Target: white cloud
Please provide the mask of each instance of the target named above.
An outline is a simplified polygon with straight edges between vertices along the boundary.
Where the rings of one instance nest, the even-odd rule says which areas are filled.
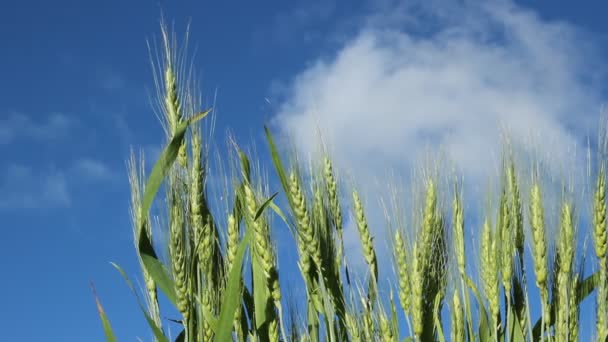
[[[116,171],[101,161],[91,158],[79,158],[63,168],[57,168],[50,165],[45,165],[34,167],[27,165],[16,163],[5,164],[0,173],[0,210],[26,210],[30,209],[45,210],[52,210],[70,207],[73,201],[73,190],[80,188],[87,182],[113,182],[117,177]]]
[[[64,138],[69,135],[69,130],[74,124],[73,120],[64,114],[56,113],[41,118],[39,117],[35,118],[16,112],[11,112],[5,117],[0,119],[0,145],[4,144],[8,144],[20,139],[32,139],[40,141],[46,141]]]
[[[17,164],[11,164],[6,168],[4,173],[0,175],[0,210],[47,209],[68,207],[71,203],[71,199],[65,174],[56,170],[49,169],[42,172],[38,172],[26,166]]]
[[[598,56],[590,45],[593,38],[567,23],[544,21],[532,12],[505,1],[489,1],[481,5],[464,2],[461,7],[444,12],[445,1],[427,2],[384,1],[373,15],[366,18],[363,29],[330,58],[320,58],[295,77],[289,88],[289,95],[276,114],[275,123],[283,133],[289,134],[301,153],[313,155],[317,148],[319,129],[338,167],[351,173],[362,187],[373,189],[376,185],[369,179],[383,179],[389,167],[405,175],[427,152],[441,150],[454,165],[462,171],[467,184],[480,184],[483,192],[489,175],[495,174],[501,148],[501,132],[506,129],[515,145],[530,148],[547,160],[553,170],[563,170],[584,158],[585,136],[595,134],[601,102],[596,77]],[[425,19],[425,23],[418,22],[417,17]]]
[[[331,59],[321,59],[294,79],[290,96],[282,105],[275,119],[283,131],[292,134],[299,149],[307,153],[315,151],[317,126],[340,164],[350,169],[354,166],[373,167],[375,161],[394,166],[408,166],[428,147],[442,147],[458,166],[473,176],[487,175],[488,167],[499,152],[501,130],[507,128],[515,142],[533,144],[543,153],[559,159],[570,157],[561,151],[571,150],[573,143],[584,143],[579,133],[593,134],[600,106],[600,99],[592,81],[594,56],[575,38],[581,36],[574,28],[563,23],[546,23],[532,13],[504,3],[495,2],[492,6],[466,8],[449,20],[444,19],[448,24],[428,35],[416,35],[394,28],[366,27]]]
[[[113,170],[100,160],[89,158],[82,158],[77,160],[74,164],[73,169],[77,174],[87,179],[92,180],[108,180],[114,178],[115,175]]]

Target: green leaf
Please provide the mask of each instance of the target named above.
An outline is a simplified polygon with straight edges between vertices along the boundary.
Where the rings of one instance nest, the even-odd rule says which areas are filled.
[[[390,302],[391,306],[391,322],[393,330],[395,335],[396,341],[398,341],[399,331],[399,323],[397,314],[397,310],[395,302],[393,298],[392,291],[391,294]]]
[[[186,120],[186,125],[188,126],[199,121],[205,117],[211,112],[212,108],[194,115],[190,117]]]
[[[286,216],[283,212],[274,202],[269,202],[269,206],[281,219],[286,225],[290,231],[295,237],[297,233],[295,229],[292,224],[288,221]]]
[[[217,329],[215,332],[217,341],[226,341],[231,340],[231,336],[234,319],[237,309],[240,309],[240,304],[242,299],[241,290],[241,272],[247,246],[251,238],[252,232],[249,228],[238,247],[234,263],[228,275],[227,286],[224,295],[224,299],[222,302],[220,315],[218,321]]]
[[[491,337],[494,333],[491,327],[488,323],[488,313],[486,309],[483,301],[481,297],[477,288],[472,280],[467,276],[465,276],[465,281],[468,288],[472,291],[475,298],[477,302],[477,306],[480,311],[480,320],[478,332],[480,340],[480,342],[490,341]],[[472,339],[472,337],[469,338]]]
[[[438,339],[441,342],[445,342],[445,338],[444,335],[441,321],[440,316],[440,309],[442,297],[440,293],[439,293],[435,296],[433,313],[434,319],[434,323],[436,331],[437,331]]]
[[[335,309],[332,301],[324,282],[323,277],[319,277],[319,291],[320,297],[322,301],[322,314],[325,320],[325,329],[329,336],[328,341],[336,341],[336,332],[334,322],[336,315]]]
[[[251,181],[250,176],[251,172],[250,163],[247,157],[243,152],[239,150],[239,155],[241,162],[241,172],[243,179],[248,183],[252,182]]]
[[[518,318],[514,309],[511,305],[511,314],[507,315],[508,317],[507,328],[508,326],[510,331],[509,335],[510,341],[515,342],[524,342],[525,340],[523,331]]]
[[[253,297],[247,287],[243,287],[243,298],[244,310],[248,317],[254,317],[254,304]],[[246,322],[246,317],[242,317]]]
[[[521,322],[527,318],[526,299],[526,294],[524,290],[525,287],[523,283],[524,278],[522,277],[520,278],[514,275],[513,275],[512,279],[513,297],[513,312],[517,318],[518,324],[522,330],[522,333],[525,337],[525,330],[521,326]]]
[[[282,185],[285,191],[288,192],[289,186],[287,175],[284,168],[281,160],[280,155],[277,149],[271,134],[267,126],[264,127],[272,158],[276,170],[279,177]],[[289,201],[291,206],[291,200],[290,196],[287,196]]]
[[[480,313],[480,321],[478,331],[479,338],[480,342],[490,342],[491,338],[494,333],[491,329],[490,331],[490,326],[488,323],[488,319],[487,317],[485,308],[484,308],[482,313]],[[478,307],[482,308],[484,307],[480,306]]]
[[[157,341],[162,342],[170,342],[164,335],[162,331],[156,324],[152,318],[151,318],[142,302],[134,288],[133,284],[122,268],[115,263],[111,263],[119,272],[124,279],[136,298],[141,311],[142,311],[148,324],[152,329]]]
[[[278,191],[277,193],[275,193],[260,206],[257,211],[254,218],[254,221],[258,221],[257,220],[262,214],[265,209],[271,204],[273,199],[278,195]]]
[[[264,273],[263,268],[257,257],[252,257],[252,276],[253,284],[252,293],[254,301],[254,306],[255,328],[260,336],[261,341],[267,341],[267,324],[270,320],[270,293],[268,288],[266,275]],[[249,232],[252,229],[248,227]]]
[[[177,296],[175,292],[175,287],[173,282],[166,267],[157,259],[147,254],[142,254],[142,261],[145,266],[147,271],[150,276],[173,305],[177,307]]]
[[[98,312],[99,315],[102,322],[103,327],[107,342],[115,342],[117,341],[110,323],[109,320],[106,315],[104,310],[98,297],[93,283],[91,283],[91,287],[94,295]]]
[[[185,329],[183,329],[177,337],[176,336],[175,342],[185,342]]]

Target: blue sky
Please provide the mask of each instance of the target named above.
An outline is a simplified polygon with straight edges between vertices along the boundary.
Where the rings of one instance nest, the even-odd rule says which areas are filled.
[[[0,87],[0,214],[3,223],[0,241],[0,264],[4,274],[0,292],[0,320],[6,339],[73,341],[103,341],[103,336],[88,283],[93,280],[121,341],[150,336],[132,295],[109,261],[116,261],[133,275],[137,272],[128,211],[129,195],[125,164],[131,146],[154,152],[164,136],[147,97],[154,88],[146,40],[159,36],[160,9],[180,34],[191,19],[191,46],[205,104],[212,104],[216,93],[216,138],[220,147],[229,128],[243,145],[253,140],[262,152],[262,124],[272,122],[277,132],[292,134],[304,153],[314,152],[309,144],[317,121],[328,122],[323,132],[337,156],[337,165],[352,171],[360,186],[371,191],[376,185],[368,180],[381,175],[382,168],[371,164],[408,168],[422,144],[416,136],[434,136],[438,142],[463,141],[448,153],[458,166],[478,178],[489,170],[472,167],[478,160],[464,153],[490,140],[480,130],[477,141],[470,130],[445,130],[481,121],[488,127],[498,127],[503,120],[516,134],[528,126],[546,128],[547,138],[574,145],[595,129],[592,122],[608,95],[605,76],[608,47],[607,6],[600,1],[575,2],[523,1],[499,3],[480,9],[470,3],[401,1],[275,1],[234,4],[216,1],[65,1],[21,0],[0,3],[0,64],[4,81]],[[486,98],[479,103],[457,91],[483,91]],[[379,91],[385,83],[404,88],[404,94]],[[507,104],[528,116],[516,117],[499,110]],[[409,97],[407,83],[428,91]],[[554,145],[540,143],[539,152],[552,155]],[[435,115],[448,109],[463,114],[454,117]],[[370,130],[366,140],[356,136],[362,126]],[[403,134],[393,122],[414,127]],[[352,113],[352,123],[344,124],[342,113]],[[447,107],[440,105],[453,97],[461,99]],[[357,169],[364,157],[376,161]],[[555,160],[556,167],[569,160],[569,155]],[[385,147],[408,143],[407,147],[391,150]],[[426,65],[445,72],[424,72]],[[411,112],[411,116],[396,114],[396,109]],[[365,114],[354,109],[355,105],[366,108]],[[521,132],[522,141],[530,136]]]

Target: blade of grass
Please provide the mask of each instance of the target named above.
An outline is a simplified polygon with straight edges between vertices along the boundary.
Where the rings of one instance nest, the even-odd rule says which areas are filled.
[[[174,285],[172,280],[166,267],[157,259],[147,254],[142,254],[142,260],[149,274],[161,290],[173,305],[176,306],[177,298]]]
[[[438,341],[443,342],[445,342],[445,339],[441,321],[440,314],[440,309],[441,301],[442,299],[440,294],[439,293],[435,296],[433,312],[435,331],[436,329]]]
[[[225,289],[224,299],[222,303],[217,328],[215,332],[217,341],[227,341],[231,339],[231,336],[235,314],[237,309],[240,309],[240,305],[242,298],[240,289],[241,285],[241,272],[247,246],[251,238],[252,230],[248,229],[237,250],[235,261],[229,273],[226,291]]]
[[[107,342],[115,342],[117,341],[110,323],[108,319],[102,306],[93,283],[91,282],[90,286],[91,286],[92,291],[95,298],[98,313],[102,322],[103,327]]]
[[[124,270],[118,265],[112,262],[111,264],[117,269],[135,296],[141,311],[142,311],[148,324],[153,331],[155,337],[157,341],[162,342],[169,342],[169,340],[165,337],[163,332],[156,324],[152,318],[151,318],[142,302],[134,288],[133,284],[129,278]]]

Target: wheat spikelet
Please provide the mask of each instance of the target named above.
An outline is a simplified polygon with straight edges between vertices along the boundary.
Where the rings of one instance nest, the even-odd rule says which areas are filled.
[[[255,196],[249,184],[244,184],[244,199],[246,206],[246,210],[249,217],[248,223],[253,230],[253,253],[256,259],[259,261],[266,279],[267,284],[270,295],[276,309],[281,313],[282,311],[281,300],[282,296],[279,281],[279,274],[277,268],[276,258],[273,249],[270,244],[270,232],[268,224],[260,217],[256,220],[256,216],[258,208]],[[269,325],[269,338],[273,341],[279,341],[279,329],[276,317]],[[286,332],[282,329],[283,334]]]
[[[250,186],[247,183],[244,187],[245,201],[247,208],[247,213],[249,216],[249,222],[253,229],[254,253],[260,262],[266,277],[270,279],[275,265],[274,256],[270,247],[267,228],[265,224],[255,219],[256,213],[258,208],[257,207],[255,196]]]
[[[607,237],[606,212],[606,178],[604,168],[602,167],[599,172],[596,184],[593,206],[594,244],[597,259],[602,259],[606,256],[607,246]]]
[[[203,180],[204,168],[202,164],[202,144],[200,132],[195,131],[192,135],[192,163],[190,175],[190,210],[191,224],[194,235],[195,246],[197,246],[197,254],[199,262],[205,276],[210,280],[212,279],[211,269],[214,244],[214,240],[211,227],[211,223],[208,217],[204,217],[202,212],[203,202]]]
[[[356,342],[361,342],[362,340],[361,332],[359,323],[357,319],[351,312],[347,311],[345,314],[345,321],[349,336],[350,336],[351,341]]]
[[[354,206],[354,210],[357,226],[359,233],[360,240],[362,244],[364,257],[370,269],[371,276],[377,280],[377,271],[378,273],[376,254],[373,245],[373,239],[370,233],[369,229],[362,204],[359,196],[357,192],[353,191],[352,195]]]
[[[502,283],[506,294],[510,297],[511,289],[511,280],[513,272],[513,258],[514,250],[511,217],[506,192],[503,188],[500,198],[500,204],[497,225],[497,230],[501,241],[500,246],[501,258],[500,256]]]
[[[184,317],[185,321],[188,321],[190,311],[189,290],[186,265],[187,259],[187,255],[184,228],[184,218],[182,208],[182,204],[179,194],[174,193],[170,209],[170,241],[169,250],[171,257],[171,263],[177,296],[177,303],[178,309]]]
[[[608,278],[607,261],[607,233],[608,235],[606,220],[606,176],[604,167],[602,165],[598,173],[593,201],[593,236],[595,253],[599,263],[600,281],[598,288],[598,293],[596,298],[597,316],[596,322],[598,341],[602,339],[608,332],[608,310],[606,306],[608,287],[606,280]]]
[[[532,186],[530,198],[531,203],[530,206],[530,222],[533,234],[533,240],[534,261],[536,277],[536,283],[541,292],[547,292],[547,278],[548,274],[547,267],[547,250],[545,234],[544,218],[541,189],[539,184],[536,181]]]
[[[212,300],[211,298],[212,292],[207,289],[204,289],[201,294],[201,304],[205,312],[212,313],[214,309],[212,304]],[[213,341],[213,332],[212,328],[207,321],[208,320],[203,319],[201,332],[203,341],[207,342],[208,340],[209,342]]]
[[[268,326],[268,329],[269,341],[274,342],[278,342],[280,339],[278,319],[274,319],[272,320],[271,320]]]
[[[172,137],[174,135],[178,125],[182,121],[181,106],[181,101],[179,100],[178,83],[175,71],[175,56],[172,50],[172,45],[169,34],[164,26],[161,30],[163,41],[165,61],[164,70],[164,111],[169,128],[169,132]]]
[[[421,244],[422,249],[418,252],[421,253],[420,260],[427,266],[426,262],[428,261],[429,257],[432,252],[431,247],[434,242],[434,230],[437,223],[437,215],[436,211],[437,203],[437,196],[435,184],[432,180],[429,180],[426,190],[425,205],[424,209],[422,226],[420,234]]]
[[[364,308],[362,317],[363,325],[364,336],[367,341],[371,341],[375,339],[376,335],[373,317],[372,316],[372,311],[371,306],[368,300],[362,296],[360,299],[363,303]]]
[[[405,249],[405,244],[400,232],[397,228],[394,235],[394,253],[396,257],[398,271],[399,283],[399,299],[405,314],[407,315],[409,311],[410,305],[410,271],[408,267],[407,253]]]
[[[378,315],[378,321],[380,336],[380,340],[384,342],[393,342],[395,338],[392,327],[391,326],[384,310],[379,310]]]
[[[507,169],[507,176],[509,196],[512,217],[511,222],[513,226],[515,246],[521,261],[522,260],[523,262],[524,244],[525,237],[523,227],[523,214],[522,210],[521,197],[518,184],[514,162],[512,158]]]
[[[302,266],[304,274],[308,274],[310,271],[310,258],[312,258],[314,263],[320,268],[321,266],[321,254],[319,245],[319,241],[315,237],[311,224],[305,200],[298,178],[293,171],[290,175],[290,195],[294,204],[293,210],[299,228],[298,233],[300,249],[301,249],[300,262]]]
[[[568,319],[569,323],[568,330],[569,328],[569,341],[579,341],[579,313],[580,309],[577,302],[577,297],[576,295],[578,287],[579,279],[578,277],[574,277],[574,279],[570,283],[571,287],[570,288],[569,305],[568,303],[569,311],[568,310],[569,317]]]
[[[178,85],[179,81],[175,72],[177,61],[176,53],[172,42],[164,24],[161,29],[164,51],[165,62],[164,67],[164,96],[163,111],[168,127],[170,137],[174,137],[178,125],[183,121],[182,107]],[[184,140],[178,151],[178,162],[182,167],[186,167],[187,163],[187,154],[185,140]]]
[[[462,206],[462,202],[457,193],[453,201],[453,237],[454,249],[456,257],[458,269],[463,279],[466,276],[465,271],[465,254],[464,231],[464,215]]]
[[[422,254],[418,245],[418,241],[414,245],[413,252],[414,258],[413,258],[411,275],[412,279],[411,296],[411,313],[414,333],[419,337],[423,334],[424,321],[423,317],[424,311],[424,289],[423,260],[421,260]]]
[[[493,235],[492,229],[488,218],[486,218],[483,227],[481,241],[481,246],[480,261],[482,285],[489,304],[490,310],[494,324],[497,324],[499,312],[500,312],[500,304],[498,282],[498,274],[499,272],[497,258],[497,247],[496,240]]]
[[[226,274],[230,274],[229,273],[233,266],[236,255],[239,242],[239,224],[236,220],[233,214],[229,214],[227,221],[227,233],[226,256]],[[239,324],[241,320],[242,311],[239,306],[235,314],[234,325],[237,335],[241,334]],[[237,340],[243,337],[242,336],[237,336]]]
[[[547,280],[548,274],[547,245],[545,234],[544,211],[543,205],[541,189],[539,184],[536,180],[532,186],[530,196],[530,225],[532,230],[533,242],[534,265],[536,278],[536,284],[540,291],[541,295],[543,329],[546,329],[545,325],[549,317],[549,296]]]
[[[227,221],[227,236],[228,234],[226,249],[226,264],[228,272],[232,267],[236,256],[239,240],[239,225],[234,216],[235,215],[229,214]]]
[[[337,248],[336,255],[336,261],[338,268],[343,257],[343,222],[341,206],[339,200],[337,184],[334,174],[332,164],[329,158],[325,157],[324,160],[324,168],[323,172],[328,194],[329,205],[333,221],[336,228],[338,243],[336,243]]]
[[[571,273],[574,260],[575,250],[574,250],[576,243],[572,207],[570,203],[564,202],[562,206],[560,231],[559,242],[559,250],[560,260],[559,270],[565,274],[569,274]]]
[[[456,342],[465,342],[465,329],[464,331],[465,324],[463,314],[463,310],[461,302],[459,297],[456,291],[453,294],[452,303],[452,307],[451,314],[452,312],[451,331],[451,341]]]
[[[571,314],[569,310],[576,310],[576,307],[570,307],[571,302],[570,297],[575,295],[572,291],[571,281],[569,280],[573,277],[572,268],[574,256],[574,247],[575,243],[574,236],[574,230],[572,212],[572,206],[564,200],[561,210],[559,238],[558,242],[557,289],[557,298],[558,306],[556,316],[556,336],[559,336],[559,340],[566,341],[570,340],[570,329],[569,322]]]

